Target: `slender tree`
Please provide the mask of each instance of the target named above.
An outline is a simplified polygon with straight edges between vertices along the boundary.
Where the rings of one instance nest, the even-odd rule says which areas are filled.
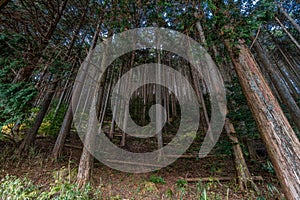
[[[52,156],[54,160],[58,160],[56,159],[60,156],[63,149],[64,143],[67,135],[70,131],[73,119],[73,117],[72,104],[69,105],[59,132],[56,140],[55,145],[52,151]],[[89,52],[92,52],[92,49],[95,47],[99,37],[99,35],[101,28],[101,20],[99,20],[93,39],[91,47]],[[82,88],[76,88],[76,90],[79,93],[73,94],[73,99],[75,103],[78,101],[81,89]],[[80,79],[83,83],[84,82],[86,74],[87,73],[82,73]],[[90,56],[92,55],[88,54],[86,61],[89,62]],[[82,87],[80,84],[78,87]]]

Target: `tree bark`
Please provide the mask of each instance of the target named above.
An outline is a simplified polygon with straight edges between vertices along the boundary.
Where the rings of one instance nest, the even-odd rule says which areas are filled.
[[[56,86],[58,81],[56,80],[55,79],[50,88],[50,89],[47,93],[39,111],[35,119],[34,124],[32,128],[28,134],[25,137],[23,141],[19,147],[19,152],[21,153],[24,151],[28,150],[28,148],[34,141],[38,131],[40,127],[47,112],[49,107],[52,100],[53,94],[54,96]]]
[[[88,132],[85,138],[84,147],[82,152],[78,169],[77,180],[76,182],[79,188],[80,188],[87,184],[91,179],[93,166],[93,162],[94,158],[92,154],[94,152],[89,152],[94,149],[96,135],[97,127],[97,116],[95,115],[90,115],[89,118],[90,116],[88,127]]]
[[[108,48],[104,47],[106,49],[104,50],[100,66],[100,70],[104,73],[103,76],[95,75],[95,79],[97,84],[94,90],[92,90],[93,94],[92,95],[92,101],[89,113],[88,128],[84,140],[84,146],[80,160],[77,178],[76,182],[80,188],[85,185],[92,180],[93,158],[93,154],[95,150],[95,147],[97,134],[102,127],[103,120],[105,113],[106,107],[101,105],[103,104],[105,85],[108,73],[105,70],[106,62],[107,55],[109,55]],[[99,127],[97,126],[98,122],[98,119],[100,119],[100,123]],[[112,32],[109,32],[108,35],[111,36]],[[99,31],[101,26],[99,22]],[[107,45],[106,42],[102,44]],[[96,111],[93,110],[96,108]],[[98,114],[99,112],[99,116],[97,116]],[[92,63],[95,64],[97,63]],[[112,72],[113,74],[113,69]],[[79,84],[82,85],[84,84]],[[93,86],[88,86],[91,87]]]
[[[112,139],[113,139],[115,128],[115,117],[117,110],[117,106],[119,101],[118,96],[115,100],[115,104],[113,108],[112,117],[111,125],[109,134],[109,138]],[[115,78],[117,78],[120,79],[122,75],[123,69],[123,64],[119,70],[119,76]],[[120,86],[119,84],[117,90],[119,94],[120,91]]]
[[[72,104],[70,103],[68,107],[68,109],[65,115],[60,131],[59,130],[58,136],[56,140],[55,145],[52,151],[52,157],[55,161],[61,155],[66,137],[67,135],[70,131],[73,119]],[[97,25],[96,31],[93,37],[92,46],[91,44],[90,51],[88,52],[92,52],[92,50],[95,46],[98,40],[99,35],[101,28],[101,19]],[[80,92],[82,88],[82,84],[80,84],[79,87],[74,91],[78,91],[74,94],[73,95],[73,102],[77,102],[78,101],[80,96]],[[86,73],[81,74],[81,81],[84,82],[86,74],[88,74],[86,72],[88,69],[87,68],[85,72]],[[88,61],[89,60],[91,55],[89,53],[86,60]]]
[[[256,51],[259,58],[269,73],[270,77],[278,92],[283,102],[287,107],[294,123],[298,129],[299,131],[300,129],[300,110],[297,104],[290,93],[283,80],[279,75],[276,70],[273,69],[271,65],[270,60],[264,53],[260,45],[256,42],[254,44],[255,51]]]
[[[162,87],[161,89],[162,82],[160,74],[161,72],[161,65],[160,67],[161,61],[161,53],[158,47],[157,47],[156,51],[157,61],[157,69],[155,77],[156,81],[155,90],[155,103],[161,105],[162,103]],[[163,134],[161,129],[160,131],[160,124],[163,119],[162,116],[163,113],[162,112],[158,106],[156,106],[156,118],[155,116],[156,122],[156,128],[157,138],[158,150],[162,149],[163,147]],[[159,159],[160,159],[162,155],[160,150]],[[157,44],[159,44],[159,41],[157,41]]]
[[[230,119],[226,119],[224,128],[228,137],[231,141],[234,155],[235,166],[237,174],[237,178],[239,183],[239,186],[242,191],[248,190],[248,183],[250,184],[253,189],[257,192],[259,192],[259,191],[256,185],[253,181],[251,176],[247,165],[244,158],[242,150],[237,137],[233,134],[235,134],[235,130],[232,124],[229,120]],[[196,22],[196,26],[200,35],[201,40],[204,45],[206,45],[206,41],[204,32],[201,25],[200,21]],[[223,74],[221,74],[225,77],[226,77],[225,72],[226,71],[222,70]],[[216,47],[214,51],[216,57],[217,55]]]
[[[98,129],[97,128],[98,120],[96,119],[101,119],[104,117],[105,113],[105,109],[104,107],[101,111],[101,105],[103,100],[105,83],[107,73],[105,73],[103,78],[100,81],[98,77],[98,80],[99,84],[97,85],[93,95],[93,99],[92,103],[91,108],[95,108],[100,109],[100,116],[97,116],[98,111],[93,111],[93,109],[90,109],[89,118],[88,129],[84,139],[84,147],[81,156],[78,171],[77,179],[76,183],[77,183],[79,188],[80,188],[90,182],[92,178],[92,174],[93,164],[94,159],[93,155],[95,148],[95,142]],[[102,67],[106,61],[104,57],[102,61]],[[103,123],[102,119],[99,127],[101,130],[102,126],[102,121]]]
[[[255,119],[262,138],[279,180],[283,189],[283,191],[287,199],[292,200],[300,199],[300,172],[299,168],[300,164],[300,144],[298,139],[273,94],[263,77],[255,61],[248,48],[241,42],[237,47],[239,50],[238,56],[234,54],[231,46],[227,41],[225,44],[229,52],[236,71],[246,99]]]
[[[226,119],[225,122],[225,130],[228,137],[231,141],[233,146],[232,145],[234,156],[235,166],[237,174],[237,178],[239,183],[239,186],[242,191],[248,190],[248,183],[250,184],[253,189],[257,192],[259,192],[259,191],[256,185],[253,181],[247,165],[244,158],[242,150],[237,137],[233,134],[235,134],[235,130],[232,124],[229,120],[230,119]]]

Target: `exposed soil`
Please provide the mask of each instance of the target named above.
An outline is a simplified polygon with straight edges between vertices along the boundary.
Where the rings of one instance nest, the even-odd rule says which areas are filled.
[[[247,192],[241,192],[238,187],[234,178],[230,181],[219,181],[212,178],[218,177],[235,177],[234,163],[231,155],[223,154],[215,149],[213,154],[202,159],[192,158],[180,158],[172,164],[160,170],[149,173],[134,174],[121,172],[110,168],[99,162],[95,161],[93,173],[93,186],[100,189],[102,193],[103,199],[199,199],[204,188],[206,189],[207,194],[210,199],[257,199],[259,196],[263,196],[267,199],[278,199],[282,195],[278,181],[275,175],[262,169],[262,165],[266,160],[253,162],[247,161],[251,173],[256,176],[263,176],[263,181],[255,182],[262,193],[258,195],[251,189]],[[83,145],[76,134],[71,134],[67,139],[67,144],[73,147],[67,146],[64,148],[63,157],[57,162],[53,163],[50,158],[49,153],[53,147],[55,139],[51,138],[43,138],[36,141],[35,148],[32,148],[29,153],[21,158],[17,155],[10,152],[11,150],[10,144],[2,142],[0,145],[1,159],[0,178],[2,179],[6,174],[15,175],[19,177],[29,177],[34,183],[46,188],[55,182],[58,177],[57,174],[64,169],[68,172],[76,172],[71,175],[64,174],[62,178],[73,181],[76,179],[76,173],[81,153],[81,149],[77,148]],[[189,178],[199,178],[197,177],[207,178],[211,177],[211,181],[205,182],[190,182],[186,186],[182,180]],[[165,183],[162,183],[151,181],[151,177],[162,177]],[[135,140],[135,145],[128,145],[132,152],[134,146],[139,150],[138,144]],[[270,185],[277,188],[280,192],[270,191]],[[196,144],[193,144],[190,149],[191,152]]]

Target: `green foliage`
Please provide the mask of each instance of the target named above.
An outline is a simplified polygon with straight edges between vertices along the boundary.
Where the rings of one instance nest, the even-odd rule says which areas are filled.
[[[186,193],[186,189],[188,185],[188,182],[186,180],[180,179],[176,181],[176,184],[179,190],[180,199],[184,199],[184,197]]]
[[[267,187],[269,192],[273,195],[277,193],[278,195],[279,191],[277,188],[275,188],[277,187],[270,183],[267,183]]]
[[[166,184],[165,180],[160,176],[151,175],[150,180],[150,182],[155,183]]]
[[[180,179],[176,181],[176,184],[178,188],[183,188],[187,186],[188,184],[188,182],[187,181],[183,179]]]
[[[12,60],[8,57],[4,58],[0,58],[0,65],[4,67],[1,69],[0,70],[0,80],[2,84],[4,83],[8,83],[12,81],[15,75],[15,74],[11,72],[16,72],[21,68],[23,67],[27,64],[22,60]]]
[[[215,153],[217,154],[221,154],[232,155],[232,143],[227,139],[223,139],[225,140],[219,140],[215,148],[216,148]]]
[[[52,55],[52,57],[56,57],[56,59],[54,59],[51,63],[49,67],[49,71],[51,74],[55,74],[59,76],[60,75],[65,71],[71,71],[72,67],[72,65],[64,60],[63,58],[57,57],[59,55]],[[46,59],[50,60],[52,58],[50,57]]]
[[[0,123],[0,127],[11,123],[15,123],[18,119],[23,119],[27,117],[31,108],[31,104],[33,99],[34,99],[37,94],[37,92],[33,84],[29,83],[21,82],[17,83],[5,84],[0,84],[0,116],[1,120]]]
[[[32,41],[32,46],[35,42],[30,40],[30,37],[15,33],[9,33],[5,31],[0,33],[0,47],[1,51],[0,54],[0,85],[0,130],[4,125],[13,124],[18,120],[23,119],[27,117],[31,108],[31,103],[37,94],[35,87],[33,82],[20,82],[14,83],[13,81],[18,71],[29,64],[25,60],[26,56],[23,51],[26,51],[26,47],[23,43],[28,43],[28,41]]]
[[[7,31],[4,31],[0,32],[0,47],[2,51],[0,53],[1,59],[4,59],[4,57],[8,58],[17,57],[21,57],[21,51],[26,49],[25,45],[23,44],[29,41],[30,41],[34,43],[34,39],[33,41],[29,36],[17,33],[12,33]]]
[[[51,108],[47,114],[44,118],[40,128],[39,129],[38,133],[41,134],[45,134],[49,135],[54,136],[58,133],[61,126],[61,124],[64,118],[65,113],[67,109],[67,105],[66,104],[62,104],[58,110],[56,112],[56,107],[58,103],[58,101],[54,101],[54,102]]]
[[[1,199],[13,199],[17,200],[30,199],[35,200],[38,196],[38,189],[37,187],[33,185],[33,183],[26,178],[20,179],[14,176],[9,176],[7,175],[1,182],[1,186],[0,195]]]
[[[91,199],[90,196],[91,191],[91,187],[88,183],[82,190],[79,190],[76,184],[62,183],[58,184],[57,184],[52,187],[51,187],[49,191],[45,191],[40,194],[38,198],[40,200],[45,200],[49,199],[62,200],[68,199],[69,200],[74,200],[78,199],[87,200]]]
[[[206,189],[204,188],[201,194],[200,199],[201,200],[208,200],[208,195],[207,197]]]
[[[244,39],[249,45],[253,40],[253,38],[257,32],[260,26],[270,23],[273,19],[276,12],[276,6],[273,2],[266,0],[259,1],[255,3],[251,1],[237,1],[229,3],[225,3],[222,1],[216,1],[208,0],[203,3],[204,10],[208,9],[210,13],[207,17],[207,19],[203,24],[206,30],[205,32],[216,32],[219,34],[207,34],[207,43],[213,43],[218,44],[225,40],[229,40],[233,45],[238,43],[239,39]]]
[[[173,195],[173,191],[170,189],[169,188],[166,192],[166,197],[172,199]]]
[[[197,194],[199,194],[199,199],[202,200],[208,200],[208,198],[205,186],[204,187],[201,181],[200,181],[196,184]]]
[[[25,199],[32,200],[47,200],[51,199],[56,200],[74,200],[81,199],[85,200],[94,199],[99,199],[101,196],[101,191],[95,190],[88,184],[82,189],[78,189],[77,185],[64,182],[64,183],[59,182],[49,187],[42,190],[42,187],[36,186],[32,182],[26,178],[19,178],[12,176],[7,175],[4,179],[1,180],[0,185],[0,199],[8,199],[21,200]]]
[[[256,200],[266,200],[266,198],[262,196],[259,196],[259,198],[258,196]]]
[[[35,41],[33,40],[28,36],[16,33],[10,33],[6,31],[2,31],[4,32],[0,32],[0,50],[1,48],[0,55],[0,84],[13,82],[12,81],[19,69],[20,69],[28,65],[26,61],[26,57],[29,56],[25,53],[26,49],[26,45],[23,44],[33,43],[32,46],[34,46]]]
[[[270,173],[275,174],[275,171],[273,166],[271,162],[269,161],[268,161],[264,164],[262,164],[262,169]]]
[[[249,108],[247,105],[247,102],[237,78],[233,79],[233,80],[231,85],[227,87],[228,109],[229,107],[230,112],[228,116],[235,126],[236,131],[239,135],[247,137],[258,138],[259,136],[257,127],[255,121]]]

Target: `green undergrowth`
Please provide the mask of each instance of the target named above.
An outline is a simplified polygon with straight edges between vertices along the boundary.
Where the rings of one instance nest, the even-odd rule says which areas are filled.
[[[49,187],[44,187],[39,185],[35,185],[32,181],[26,178],[18,178],[15,176],[8,175],[0,181],[0,199],[25,200],[23,199],[30,200],[47,200],[51,199],[56,200],[71,200],[80,199],[84,200],[95,199],[100,199],[101,195],[100,191],[93,189],[88,183],[83,189],[78,189],[76,184],[73,184],[65,182],[57,182]]]

